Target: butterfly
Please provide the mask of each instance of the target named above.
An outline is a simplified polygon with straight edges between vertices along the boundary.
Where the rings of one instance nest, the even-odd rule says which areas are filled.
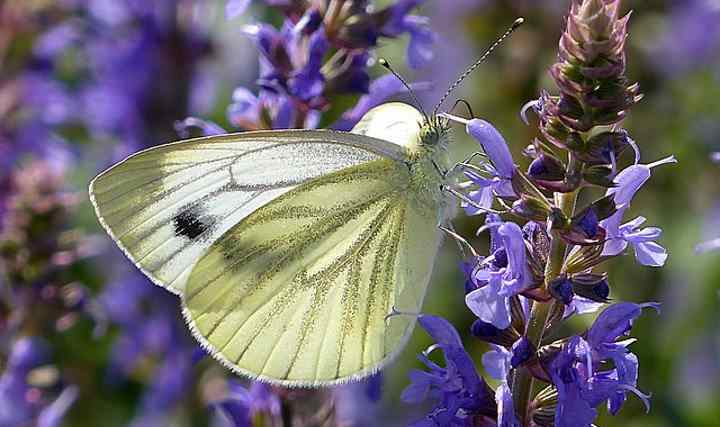
[[[135,154],[98,175],[90,184],[90,197],[101,224],[129,258],[153,282],[180,296],[184,316],[194,336],[211,355],[238,374],[285,386],[320,386],[344,382],[374,373],[400,351],[414,329],[415,317],[392,314],[420,312],[442,236],[439,226],[453,215],[453,203],[442,189],[446,182],[448,122],[438,117],[429,119],[407,103],[387,103],[370,110],[350,132],[323,130],[270,130],[204,137],[158,146]]]
[[[183,315],[193,335],[214,358],[236,373],[278,385],[316,387],[346,382],[372,375],[399,353],[410,337],[420,311],[444,232],[454,235],[450,222],[456,207],[451,196],[472,202],[452,189],[455,168],[449,168],[447,151],[450,115],[436,114],[448,95],[524,20],[520,18],[448,88],[430,116],[405,103],[386,103],[369,110],[349,132],[326,130],[267,130],[197,138],[154,147],[134,154],[103,172],[90,182],[89,195],[100,223],[126,255],[152,282],[180,296]],[[409,85],[381,59],[380,63],[399,78],[419,105]]]

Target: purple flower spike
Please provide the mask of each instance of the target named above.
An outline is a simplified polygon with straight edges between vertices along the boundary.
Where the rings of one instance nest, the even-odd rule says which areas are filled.
[[[499,177],[507,179],[511,179],[516,171],[516,167],[513,160],[507,144],[501,134],[489,122],[479,119],[472,119],[467,124],[466,129],[469,134],[479,142],[495,167]]]

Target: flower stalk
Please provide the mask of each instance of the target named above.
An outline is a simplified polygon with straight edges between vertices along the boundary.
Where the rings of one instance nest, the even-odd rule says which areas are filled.
[[[527,323],[525,335],[536,348],[540,348],[544,333],[550,325],[552,314],[555,310],[557,302],[553,300],[549,302],[537,301],[533,303]],[[531,391],[533,387],[533,377],[527,369],[520,369],[515,371],[515,376],[512,389],[514,406],[518,408],[517,415],[522,426],[527,424],[531,409]],[[545,270],[544,289],[548,289],[552,281],[559,276],[564,264],[568,246],[559,236],[553,236],[549,255]],[[575,190],[569,193],[555,193],[555,202],[563,213],[568,217],[573,217],[579,191]],[[571,153],[568,165],[575,167],[578,163],[573,161]]]

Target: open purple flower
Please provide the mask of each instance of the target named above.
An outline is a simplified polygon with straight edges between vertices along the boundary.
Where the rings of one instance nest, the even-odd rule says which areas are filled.
[[[492,255],[479,262],[472,274],[477,288],[466,295],[466,303],[472,312],[482,320],[495,326],[500,329],[504,329],[510,326],[511,319],[509,298],[526,289],[532,282],[532,275],[528,268],[526,251],[522,230],[517,224],[510,222],[501,222],[496,215],[488,215],[489,227],[496,230],[492,237],[494,250]]]
[[[459,335],[453,326],[446,320],[440,317],[429,315],[419,315],[418,322],[429,333],[436,343],[418,357],[430,371],[413,370],[410,374],[411,383],[402,393],[402,400],[409,403],[418,403],[430,398],[437,400],[437,404],[424,420],[417,422],[415,426],[464,426],[476,415],[484,415],[495,418],[495,403],[492,391],[476,371],[473,361],[465,350]],[[441,366],[431,361],[428,357],[429,353],[437,349],[442,351],[445,364]]]
[[[464,167],[464,175],[475,185],[480,189],[470,191],[468,196],[475,204],[462,203],[467,215],[474,215],[480,213],[484,213],[486,209],[491,208],[494,196],[510,198],[516,196],[511,184],[511,180],[517,170],[506,142],[500,133],[489,123],[480,119],[472,119],[468,121],[454,116],[446,115],[450,119],[459,121],[466,124],[466,132],[479,142],[491,163],[484,162],[480,167]]]
[[[574,336],[564,345],[562,350],[551,363],[549,371],[553,382],[558,391],[558,403],[555,416],[555,426],[590,426],[597,415],[597,407],[605,401],[611,414],[617,414],[625,400],[628,391],[638,395],[649,408],[648,396],[637,390],[638,360],[627,348],[634,340],[617,341],[630,332],[633,321],[641,314],[642,308],[649,307],[658,309],[659,305],[655,303],[638,304],[630,303],[617,303],[606,308],[597,318],[584,337]],[[613,368],[603,369],[608,361],[612,361]]]
[[[650,177],[651,173],[651,168],[663,164],[676,162],[673,156],[666,158],[648,165],[638,164],[631,165],[619,173],[615,179],[616,186],[608,189],[606,195],[614,195],[615,204],[618,209],[614,214],[599,223],[606,231],[606,241],[603,251],[603,255],[610,256],[616,255],[624,251],[629,244],[633,246],[636,258],[641,265],[658,267],[664,265],[668,255],[665,249],[654,241],[660,237],[662,230],[656,227],[639,228],[645,221],[645,217],[638,217],[631,221],[621,225],[622,218],[635,194]]]

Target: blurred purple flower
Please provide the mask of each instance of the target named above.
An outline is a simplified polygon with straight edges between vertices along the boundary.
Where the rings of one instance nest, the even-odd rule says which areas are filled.
[[[244,13],[247,8],[250,4],[252,0],[227,0],[225,8],[226,19],[232,19]]]
[[[228,391],[226,396],[220,400],[211,402],[210,405],[216,412],[224,422],[227,427],[250,427],[253,425],[252,420],[256,418],[258,414],[263,413],[267,414],[271,419],[276,419],[280,416],[281,408],[281,404],[279,398],[275,395],[267,384],[259,383],[252,383],[249,389],[234,380],[228,380]]]
[[[379,372],[363,380],[343,385],[336,387],[333,391],[333,395],[336,407],[335,415],[338,425],[347,425],[355,427],[370,427],[376,425],[378,421],[380,407],[379,402],[382,394],[383,378],[383,374]]]
[[[367,94],[360,97],[360,98],[353,108],[345,112],[342,116],[332,127],[338,130],[349,130],[359,121],[361,117],[371,109],[381,104],[394,95],[407,91],[407,88],[403,85],[401,81],[391,74],[386,74],[371,82]],[[416,83],[410,85],[413,90],[419,90],[427,86],[421,83]]]
[[[720,18],[720,6],[715,0],[688,0],[686,1],[673,3],[664,26],[666,30],[651,49],[650,57],[656,64],[656,68],[670,75],[675,75],[687,72],[700,65],[712,64],[720,59],[718,52],[720,45],[720,27],[716,24]]]
[[[7,364],[4,371],[0,377],[0,427],[12,427],[36,423],[40,427],[54,427],[59,425],[66,412],[77,398],[77,388],[73,386],[66,387],[53,401],[49,400],[46,392],[28,383],[28,377],[31,371],[50,363],[50,350],[48,344],[40,338],[34,337],[25,337],[19,339],[13,344]]]

